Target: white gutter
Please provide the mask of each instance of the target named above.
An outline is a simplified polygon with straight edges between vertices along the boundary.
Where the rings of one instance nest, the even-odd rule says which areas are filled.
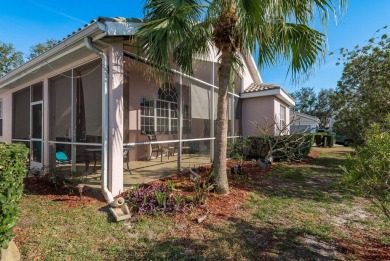
[[[113,206],[114,200],[112,193],[108,189],[108,133],[109,129],[108,122],[108,108],[109,99],[108,92],[108,81],[109,77],[108,66],[108,59],[106,54],[100,49],[93,45],[91,38],[84,38],[84,42],[87,48],[101,57],[102,61],[102,171],[101,186],[102,192],[107,202],[111,206]]]

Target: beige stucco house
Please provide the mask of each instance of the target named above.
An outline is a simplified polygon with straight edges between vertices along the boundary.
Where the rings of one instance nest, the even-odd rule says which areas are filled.
[[[261,135],[266,131],[271,135],[287,134],[289,132],[288,128],[288,124],[290,121],[290,107],[295,105],[294,99],[281,87],[276,85],[259,82],[254,82],[247,86],[240,95],[242,106],[242,112],[241,116],[242,122],[242,136]]]
[[[173,68],[171,72],[172,81],[157,81],[151,75],[151,62],[141,57],[131,41],[137,27],[142,21],[138,19],[100,18],[64,39],[51,49],[33,59],[6,75],[0,78],[0,110],[1,130],[0,142],[23,142],[30,150],[30,168],[48,166],[55,169],[82,172],[89,176],[93,174],[102,174],[102,187],[106,194],[118,195],[129,183],[139,183],[144,181],[135,177],[158,177],[159,172],[167,171],[171,173],[183,168],[211,162],[213,155],[218,83],[217,79],[218,61],[216,54],[196,62],[194,76],[186,75]],[[288,106],[293,105],[293,100],[279,87],[268,88],[262,81],[252,56],[243,57],[244,69],[242,76],[236,78],[234,85],[228,96],[229,139],[253,134],[253,128],[248,122],[252,120],[260,121],[266,116],[282,115],[282,120],[289,119]]]

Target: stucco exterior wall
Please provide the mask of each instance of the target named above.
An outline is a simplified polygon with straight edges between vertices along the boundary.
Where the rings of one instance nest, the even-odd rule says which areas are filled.
[[[274,116],[275,112],[274,97],[270,96],[264,97],[258,97],[254,98],[242,99],[242,131],[243,136],[259,135],[259,131],[252,125],[251,121],[257,121],[261,127],[266,125],[265,118],[268,118],[268,122],[272,123],[272,120]],[[269,134],[274,134],[270,132]]]
[[[125,57],[125,68],[126,74],[124,93],[127,93],[128,105],[124,107],[129,113],[124,112],[129,121],[125,120],[126,126],[124,126],[124,132],[125,140],[130,143],[140,143],[149,141],[147,135],[141,134],[141,110],[140,101],[141,97],[153,99],[153,100],[158,99],[158,92],[163,82],[159,82],[149,73],[150,67],[144,63]],[[136,145],[134,150],[130,151],[130,160],[149,160],[151,147],[150,145]],[[194,138],[203,133],[203,124],[196,124],[196,120],[192,119],[191,133],[188,134],[184,133],[182,138]],[[183,100],[183,105],[190,105],[191,95],[190,88],[185,84],[190,84],[184,80],[182,92]],[[177,140],[179,134],[157,133],[157,137],[159,141],[168,140]],[[179,78],[175,77],[174,81],[178,85]]]

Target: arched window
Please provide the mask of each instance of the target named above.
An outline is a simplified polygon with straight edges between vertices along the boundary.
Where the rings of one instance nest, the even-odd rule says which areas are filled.
[[[178,93],[177,89],[173,84],[169,83],[164,83],[158,91],[156,100],[151,99],[147,98],[141,97],[141,134],[148,134],[156,132],[166,134],[176,134],[178,130]]]
[[[156,102],[156,131],[160,133],[177,133],[178,125],[178,116],[177,107],[178,109],[177,102],[178,98],[177,91],[176,87],[172,84],[166,83],[158,90],[158,99]]]
[[[178,97],[176,86],[175,88],[173,85],[174,84],[166,83],[159,89],[158,94],[158,96],[160,100],[162,100],[177,103]]]

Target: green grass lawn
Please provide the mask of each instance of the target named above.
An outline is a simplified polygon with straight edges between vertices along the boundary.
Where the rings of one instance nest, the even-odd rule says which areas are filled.
[[[336,260],[366,260],[390,258],[390,222],[366,199],[352,195],[341,184],[342,173],[338,167],[344,163],[346,154],[349,150],[342,147],[330,149],[314,148],[319,157],[304,164],[278,164],[263,176],[246,181],[246,188],[234,188],[231,194],[245,192],[248,196],[244,204],[232,201],[235,212],[226,216],[214,214],[213,209],[209,209],[211,214],[201,225],[193,221],[198,212],[189,210],[176,216],[158,214],[150,216],[136,216],[125,222],[117,223],[113,220],[103,203],[96,202],[87,206],[69,207],[61,201],[55,201],[44,195],[35,195],[28,193],[24,196],[21,205],[21,219],[16,231],[16,241],[21,251],[23,260]]]

